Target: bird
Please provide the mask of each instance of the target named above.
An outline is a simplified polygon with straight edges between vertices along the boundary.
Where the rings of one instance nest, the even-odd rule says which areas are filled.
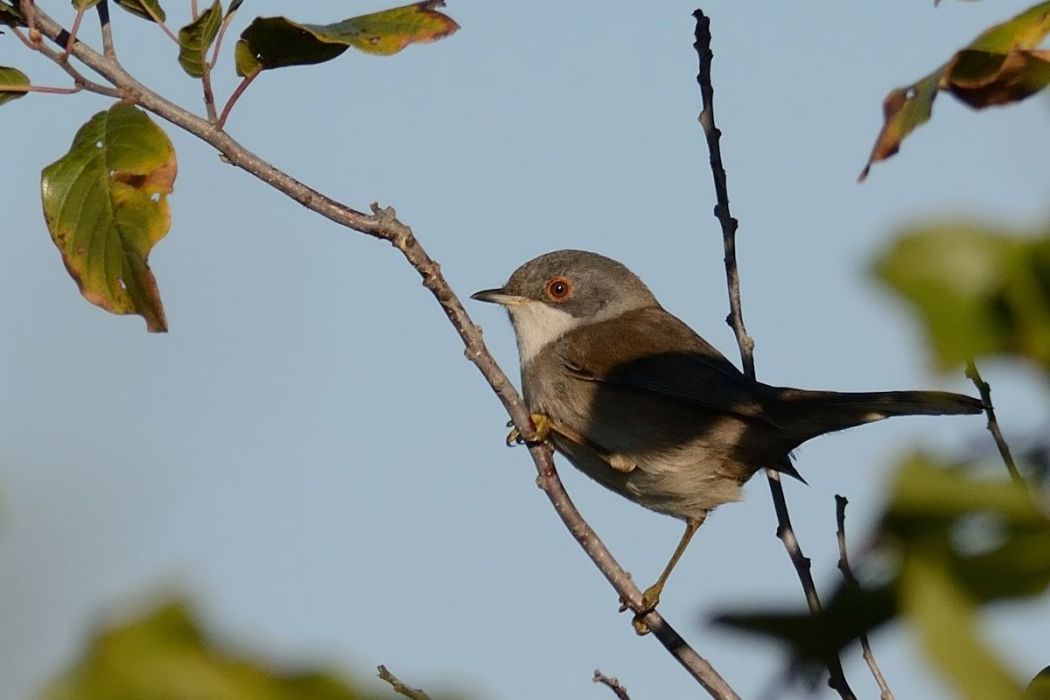
[[[643,634],[640,618],[656,607],[667,580],[698,528],[714,508],[741,499],[741,486],[765,466],[801,479],[789,457],[796,447],[816,436],[899,415],[977,414],[985,408],[979,399],[943,391],[893,391],[849,393],[770,386],[746,375],[689,326],[664,309],[643,281],[620,262],[596,253],[578,250],[559,250],[540,255],[517,268],[502,287],[475,292],[471,299],[502,305],[508,313],[517,340],[523,396],[536,431],[526,437],[513,430],[507,441],[545,441],[594,481],[643,507],[684,521],[686,530],[659,578],[644,592],[635,627]]]

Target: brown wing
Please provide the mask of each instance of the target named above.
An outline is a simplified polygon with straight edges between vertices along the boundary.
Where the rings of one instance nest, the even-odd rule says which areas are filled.
[[[730,361],[677,318],[657,306],[630,312],[613,321],[587,326],[585,332],[570,332],[562,346],[563,361],[568,371],[578,378],[683,402],[699,407],[729,413],[775,425],[765,410],[766,401],[771,397],[771,389],[741,373]]]

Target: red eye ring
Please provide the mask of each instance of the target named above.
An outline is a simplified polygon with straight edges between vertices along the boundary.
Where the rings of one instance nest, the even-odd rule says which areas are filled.
[[[571,282],[567,277],[559,276],[551,279],[547,284],[546,290],[547,297],[552,301],[557,302],[561,302],[567,299],[572,294],[573,288]]]

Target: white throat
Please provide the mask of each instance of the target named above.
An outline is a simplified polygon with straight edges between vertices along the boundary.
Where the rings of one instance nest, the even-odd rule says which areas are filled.
[[[526,365],[544,348],[581,324],[580,320],[565,311],[534,301],[527,301],[519,305],[508,307],[515,332],[522,366]]]

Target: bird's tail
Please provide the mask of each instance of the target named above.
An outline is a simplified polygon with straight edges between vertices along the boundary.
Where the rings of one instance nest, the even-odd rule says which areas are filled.
[[[894,416],[907,415],[948,415],[980,413],[984,408],[982,401],[965,395],[936,391],[902,391],[847,393],[782,388],[777,390],[778,403],[782,412],[777,421],[799,444],[815,436]]]

